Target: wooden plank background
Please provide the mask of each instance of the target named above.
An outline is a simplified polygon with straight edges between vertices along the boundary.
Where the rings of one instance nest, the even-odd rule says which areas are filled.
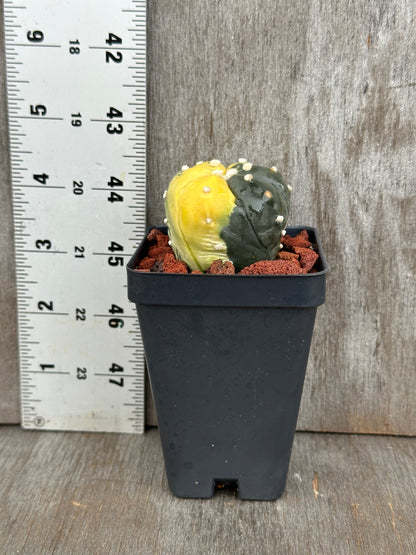
[[[55,433],[24,432],[14,427],[2,427],[0,437],[0,552],[6,554],[41,555],[108,554],[167,555],[257,555],[274,554],[297,555],[409,555],[416,553],[415,521],[416,487],[416,438],[329,434],[297,433],[284,495],[276,502],[242,501],[236,497],[235,491],[219,490],[212,499],[205,500],[173,498],[168,489],[158,431],[154,428],[143,437],[119,434]]]
[[[149,1],[148,60],[149,64],[148,193],[148,223],[160,223],[163,217],[162,193],[174,173],[185,163],[192,164],[201,159],[219,158],[228,163],[242,156],[262,164],[276,163],[293,187],[291,223],[318,226],[330,265],[326,304],[319,310],[298,425],[299,429],[402,434],[416,434],[416,349],[416,253],[414,237],[416,229],[416,97],[416,6],[414,0],[320,0],[287,2],[283,0],[195,0],[191,2]],[[4,85],[2,80],[0,141],[1,183],[1,278],[0,297],[1,361],[0,417],[4,422],[17,418],[17,368],[12,257],[10,195],[6,149]]]

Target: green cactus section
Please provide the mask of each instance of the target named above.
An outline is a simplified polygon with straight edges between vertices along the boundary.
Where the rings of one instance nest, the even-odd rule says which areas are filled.
[[[286,225],[289,213],[290,199],[290,187],[285,184],[282,176],[276,169],[253,165],[242,158],[238,163],[225,168],[219,161],[201,162],[191,168],[185,167],[173,178],[165,195],[165,205],[170,241],[177,258],[184,261],[191,269],[206,271],[214,260],[232,261],[237,271],[259,260],[274,260],[280,248],[282,232]]]
[[[229,258],[234,264],[237,271],[259,260],[274,260],[280,248],[282,232],[286,226],[289,214],[290,204],[290,189],[285,183],[282,176],[275,168],[271,169],[245,162],[232,165],[228,170],[228,174],[233,173],[228,179],[228,185],[236,198],[236,206],[230,217],[229,224],[222,230],[220,235],[225,241]]]

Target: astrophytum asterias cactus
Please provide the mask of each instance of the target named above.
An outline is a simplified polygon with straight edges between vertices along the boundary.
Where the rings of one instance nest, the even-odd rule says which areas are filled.
[[[165,206],[170,242],[177,258],[184,261],[192,270],[206,271],[214,260],[232,261],[237,271],[259,260],[274,260],[280,249],[282,236],[289,214],[291,187],[285,184],[282,176],[275,167],[269,168],[255,165],[241,158],[238,163],[233,164],[226,169],[218,160],[200,162],[189,169],[186,165],[172,180],[165,194]]]

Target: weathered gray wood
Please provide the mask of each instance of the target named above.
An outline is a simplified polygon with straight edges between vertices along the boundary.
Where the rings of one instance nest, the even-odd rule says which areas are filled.
[[[327,303],[319,312],[299,421],[300,429],[409,434],[416,434],[416,405],[412,400],[416,385],[416,350],[414,346],[416,323],[416,257],[414,235],[416,228],[415,88],[416,72],[415,3],[411,0],[378,1],[317,0],[313,2],[272,0],[246,0],[174,2],[162,0],[149,3],[149,106],[148,157],[149,223],[161,222],[163,215],[162,191],[181,164],[217,157],[229,162],[244,156],[263,164],[276,163],[294,186],[291,223],[317,225],[331,265]],[[16,382],[14,339],[2,340],[1,346],[13,372],[1,365],[0,373]],[[10,232],[9,192],[0,207],[7,217],[0,224]],[[2,239],[7,261],[12,260],[10,243]],[[9,310],[15,292],[8,290],[6,306]],[[8,393],[0,389],[1,404]]]
[[[416,488],[416,438],[410,438],[299,433],[295,440],[286,493],[278,502],[252,502],[239,500],[233,491],[218,491],[210,501],[175,499],[168,490],[164,472],[158,433],[155,429],[143,436],[108,434],[23,432],[16,427],[2,427],[0,431],[0,547],[1,553],[42,554],[98,553],[211,555],[260,554],[365,554],[416,554],[415,524]]]
[[[414,237],[416,229],[416,127],[414,123],[416,110],[416,4],[410,0],[396,0],[392,2],[332,0],[315,2],[263,0],[216,2],[205,0],[178,3],[161,0],[149,4],[149,223],[162,222],[163,215],[162,193],[174,173],[184,164],[215,157],[230,162],[241,156],[266,164],[276,163],[293,186],[291,223],[318,226],[331,267],[326,305],[319,312],[299,422],[300,429],[416,434],[416,404],[413,400],[416,387],[416,351],[414,347],[416,323],[416,254]]]
[[[13,423],[19,421],[18,374],[16,297],[14,261],[13,234],[12,206],[10,176],[9,156],[8,151],[9,146],[8,139],[6,112],[6,92],[4,50],[3,13],[3,6],[1,2],[0,7],[0,157],[0,384],[0,422]]]

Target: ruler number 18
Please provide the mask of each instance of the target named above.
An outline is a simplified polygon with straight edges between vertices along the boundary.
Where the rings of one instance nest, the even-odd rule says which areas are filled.
[[[69,50],[70,54],[74,55],[75,54],[80,54],[80,43],[78,39],[70,41],[69,42]]]

